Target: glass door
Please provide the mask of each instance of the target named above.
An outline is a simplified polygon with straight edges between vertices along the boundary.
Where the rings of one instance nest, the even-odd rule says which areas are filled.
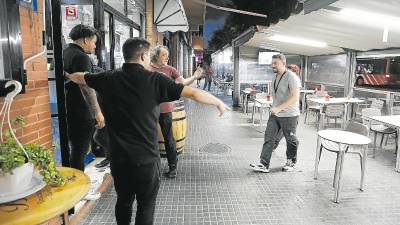
[[[116,69],[121,68],[124,62],[122,48],[123,45],[128,38],[135,37],[140,37],[140,30],[135,28],[131,21],[118,15],[114,12],[108,11],[104,11],[105,36],[105,45],[106,63],[107,69]]]
[[[121,68],[124,62],[122,50],[122,46],[125,42],[127,39],[131,37],[131,29],[129,26],[117,19],[114,20],[115,27],[114,25],[114,59],[115,67],[113,68]]]
[[[49,70],[48,77],[50,103],[52,122],[52,132],[53,146],[55,146],[54,153],[57,165],[69,166],[69,152],[67,131],[66,116],[65,101],[64,78],[62,65],[62,50],[72,41],[69,37],[69,33],[73,27],[79,24],[82,24],[94,27],[94,13],[93,2],[90,0],[75,1],[77,0],[52,0],[50,5],[50,0],[46,0],[47,7],[46,12],[46,18],[51,18],[51,22],[46,23],[46,30],[55,31],[47,35],[54,35],[52,38],[54,45],[47,46],[48,66]],[[95,61],[97,58],[94,54],[91,58]]]

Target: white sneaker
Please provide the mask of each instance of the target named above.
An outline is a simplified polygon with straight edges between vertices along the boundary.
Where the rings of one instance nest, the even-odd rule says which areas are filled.
[[[284,166],[283,165],[282,171],[287,172],[291,172],[295,170],[295,163],[290,159],[289,158]]]
[[[91,189],[83,199],[90,201],[93,201],[99,199],[101,197],[101,193],[99,192],[93,191]]]
[[[259,163],[255,163],[253,164],[254,163],[250,164],[251,169],[258,172],[268,173],[270,172],[268,168],[266,168],[263,164]]]

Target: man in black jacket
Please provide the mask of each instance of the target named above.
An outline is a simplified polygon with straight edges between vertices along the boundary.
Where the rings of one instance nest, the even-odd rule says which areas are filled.
[[[139,38],[127,39],[123,46],[123,53],[125,62],[122,68],[118,70],[101,73],[94,75],[81,73],[65,74],[74,82],[94,88],[99,94],[102,100],[103,111],[107,122],[107,130],[109,134],[110,148],[111,170],[114,180],[114,184],[117,195],[117,201],[115,209],[116,220],[119,225],[125,225],[130,224],[132,212],[132,205],[135,199],[137,200],[136,225],[152,225],[153,221],[156,199],[160,183],[160,160],[157,137],[157,123],[160,112],[159,103],[177,100],[182,96],[190,98],[202,103],[217,106],[221,116],[226,109],[225,104],[209,93],[176,83],[161,73],[146,70],[150,65],[149,49],[150,45],[146,40]]]

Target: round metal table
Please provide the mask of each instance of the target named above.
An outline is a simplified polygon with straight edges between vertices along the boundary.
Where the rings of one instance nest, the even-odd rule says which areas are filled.
[[[315,166],[314,179],[317,179],[318,173],[318,167],[320,159],[322,148],[321,143],[321,139],[336,143],[338,147],[335,151],[337,154],[337,158],[334,179],[333,185],[335,189],[335,193],[334,200],[336,203],[339,201],[340,187],[340,181],[343,168],[344,156],[350,146],[362,146],[360,153],[362,156],[361,176],[360,189],[363,190],[364,183],[365,167],[365,162],[367,153],[368,145],[371,141],[370,138],[363,135],[347,131],[339,130],[322,130],[318,132]]]

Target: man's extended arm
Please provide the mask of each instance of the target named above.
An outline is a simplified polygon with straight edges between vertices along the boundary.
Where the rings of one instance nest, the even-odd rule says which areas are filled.
[[[201,78],[202,74],[204,73],[203,68],[202,70],[199,66],[192,76],[186,79],[181,76],[179,76],[176,80],[176,82],[181,83],[186,86],[189,85],[190,85],[196,80],[200,78]]]
[[[198,102],[205,104],[217,106],[218,109],[221,117],[227,109],[229,109],[221,100],[212,95],[205,91],[186,86],[185,86],[182,91],[181,96],[190,98]]]
[[[85,79],[85,73],[83,72],[77,72],[70,74],[66,72],[65,71],[65,76],[71,80],[75,83],[82,85],[87,85]]]

